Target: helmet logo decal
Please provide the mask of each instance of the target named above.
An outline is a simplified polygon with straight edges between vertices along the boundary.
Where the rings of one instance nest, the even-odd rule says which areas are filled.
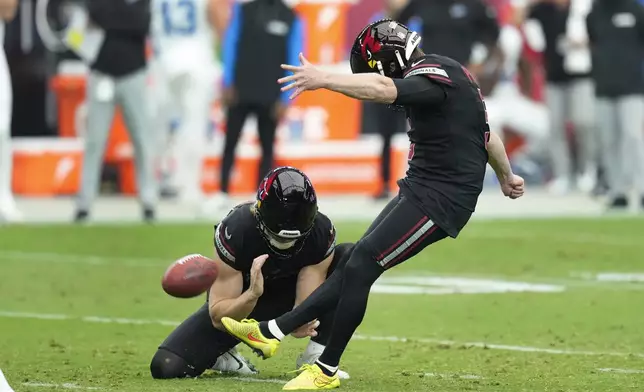
[[[420,45],[421,39],[420,35],[414,31],[411,31],[408,38],[405,48],[405,60],[409,60],[414,50]]]
[[[375,40],[373,31],[370,27],[365,34],[361,47],[362,56],[367,62],[370,67],[373,68],[376,66],[377,62],[372,58],[374,53],[380,52],[382,46],[381,43]]]
[[[264,201],[267,195],[269,190],[278,174],[278,170],[276,170],[271,173],[265,177],[260,185],[257,196],[258,202],[258,207],[260,206],[262,201]]]

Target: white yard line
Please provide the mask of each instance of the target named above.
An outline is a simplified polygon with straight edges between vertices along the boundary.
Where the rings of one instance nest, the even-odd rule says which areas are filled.
[[[86,387],[80,386],[76,384],[70,383],[62,383],[60,384],[52,383],[30,382],[26,382],[21,384],[24,386],[32,387],[47,388],[64,389],[87,390],[99,390],[104,389],[99,387]]]
[[[13,251],[0,251],[0,259],[7,260],[14,260],[34,262],[61,263],[69,263],[95,265],[115,265],[113,264],[125,265],[129,267],[163,267],[165,261],[160,258],[156,259],[152,258],[138,258],[116,257],[110,257],[98,255],[66,254],[53,252],[35,252]],[[166,262],[168,266],[173,260],[169,259]]]
[[[601,372],[611,373],[628,374],[644,374],[644,370],[632,369],[611,368],[598,368],[597,370]]]
[[[463,342],[448,340],[421,338],[411,338],[392,336],[378,336],[355,334],[352,339],[361,340],[399,342],[411,342],[447,346],[470,347],[508,351],[539,353],[562,355],[599,356],[634,356],[644,358],[644,353],[632,353],[605,351],[591,351],[568,349],[555,349],[513,345],[499,344],[484,342]]]
[[[549,242],[554,242],[568,244],[594,244],[608,246],[634,246],[641,247],[642,243],[640,239],[636,237],[621,237],[601,234],[581,233],[568,233],[564,235],[556,235],[540,232],[524,232],[508,231],[504,229],[485,231],[474,230],[463,233],[463,238],[503,240],[546,240]]]
[[[644,272],[571,272],[570,276],[575,277],[586,280],[593,281],[603,282],[626,283],[644,283]]]
[[[423,338],[412,338],[392,336],[382,336],[355,334],[352,338],[356,340],[375,341],[402,342],[410,342],[434,345],[465,347],[471,347],[507,351],[561,355],[598,356],[635,356],[640,358],[644,358],[644,353],[635,353],[604,351],[592,351],[568,349],[556,349],[527,346],[511,345],[482,342],[462,342],[450,340]],[[151,325],[174,326],[180,325],[178,321],[151,319],[142,319],[116,318],[96,316],[76,316],[61,314],[48,314],[8,311],[0,311],[0,317],[9,318],[29,319],[52,320],[73,320],[91,323],[104,323],[134,325]]]
[[[246,382],[267,383],[278,384],[282,385],[286,384],[287,381],[278,379],[264,378],[239,377],[223,377],[220,379],[229,380],[234,380]]]
[[[425,377],[449,378],[458,378],[466,380],[477,380],[484,379],[484,377],[478,375],[466,374],[452,374],[438,373],[429,372],[425,373],[420,373],[417,375]]]
[[[0,311],[0,317],[9,318],[34,319],[47,320],[76,320],[84,322],[93,323],[119,324],[132,325],[151,325],[174,326],[178,326],[179,322],[175,321],[152,319],[141,319],[119,318],[92,316],[80,316],[80,317],[62,314],[54,314],[34,313],[24,312]]]
[[[644,281],[639,282],[632,279],[627,281],[626,279],[620,280],[618,278],[610,279],[601,279],[595,277],[604,276],[604,273],[583,273],[573,272],[569,274],[569,277],[547,277],[531,275],[527,274],[523,275],[510,276],[491,273],[467,273],[456,276],[454,274],[424,270],[408,270],[403,273],[398,273],[394,272],[384,275],[382,279],[394,279],[401,278],[408,279],[412,277],[419,279],[452,279],[456,278],[467,279],[475,279],[493,280],[501,282],[522,282],[530,284],[558,285],[563,286],[567,289],[572,288],[592,288],[633,291],[640,291],[644,290]],[[623,274],[629,276],[634,274]]]
[[[21,384],[24,386],[39,388],[71,389],[76,390],[103,390],[108,388],[96,387],[86,387],[82,386],[72,383],[54,383],[32,382],[26,382]],[[258,383],[265,383],[285,385],[286,381],[278,379],[257,378],[245,377],[222,377],[219,379],[225,380],[229,380],[245,382]]]

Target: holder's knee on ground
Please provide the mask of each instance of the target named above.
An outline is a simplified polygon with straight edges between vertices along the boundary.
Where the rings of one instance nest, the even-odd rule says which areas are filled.
[[[151,375],[155,379],[167,379],[191,377],[197,377],[204,371],[199,371],[189,364],[181,357],[165,349],[158,349],[158,350],[153,357],[150,366]]]

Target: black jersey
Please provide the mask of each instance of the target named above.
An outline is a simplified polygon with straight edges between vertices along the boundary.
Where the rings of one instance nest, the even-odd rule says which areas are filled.
[[[247,286],[253,261],[257,257],[264,254],[270,255],[262,269],[265,281],[271,281],[295,276],[305,267],[323,262],[334,250],[336,243],[336,231],[330,219],[318,211],[310,234],[293,247],[292,257],[280,257],[274,254],[264,239],[258,227],[256,218],[251,210],[252,203],[244,203],[232,209],[224,219],[215,226],[214,243],[217,254],[222,261],[231,267],[243,273],[244,277],[244,286]]]
[[[404,106],[411,129],[407,132],[411,143],[408,158],[409,167],[405,178],[398,182],[402,192],[421,207],[435,223],[451,236],[455,238],[473,214],[479,195],[482,190],[488,156],[486,145],[489,138],[486,109],[480,89],[468,71],[459,63],[447,57],[436,55],[428,55],[412,63],[402,79],[393,79],[398,91],[398,96],[394,104]]]

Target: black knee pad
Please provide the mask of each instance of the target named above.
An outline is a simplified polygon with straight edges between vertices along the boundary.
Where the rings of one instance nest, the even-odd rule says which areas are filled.
[[[198,377],[201,373],[179,356],[161,347],[155,354],[151,362],[150,367],[151,374],[154,379],[167,379],[191,377]]]

